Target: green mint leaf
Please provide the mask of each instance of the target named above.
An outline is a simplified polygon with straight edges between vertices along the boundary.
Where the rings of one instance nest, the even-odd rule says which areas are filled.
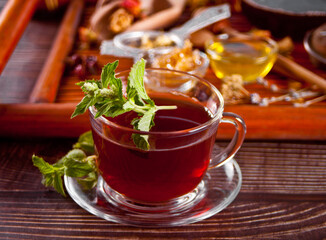
[[[77,105],[72,117],[85,113],[90,106],[95,106],[97,112],[95,115],[95,119],[101,116],[112,117],[112,118],[130,111],[137,112],[140,118],[132,121],[133,128],[144,131],[149,131],[154,124],[155,111],[166,109],[175,109],[175,106],[156,106],[153,100],[152,101],[146,92],[144,85],[145,61],[146,60],[142,59],[135,63],[131,69],[128,77],[127,92],[127,97],[125,98],[122,91],[122,83],[121,79],[115,77],[115,71],[118,65],[118,60],[103,67],[100,81],[89,80],[78,83],[85,95],[81,102]],[[148,136],[144,135],[134,134],[132,137],[136,146],[144,150],[149,149]]]
[[[133,99],[130,99],[132,100],[128,100],[125,104],[124,102],[123,109],[126,111],[130,111],[134,109],[135,105],[133,101]]]
[[[100,81],[93,79],[91,80],[86,80],[76,83],[76,85],[82,87],[87,83],[95,83],[99,89],[102,88],[102,83]]]
[[[66,165],[67,158],[68,159],[72,159],[76,161],[83,162],[86,157],[86,154],[80,149],[74,149],[72,150],[71,150],[66,154],[64,158],[65,158],[64,165]]]
[[[136,129],[142,131],[149,131],[150,129],[154,124],[153,120],[155,115],[156,110],[155,108],[151,108],[143,115],[137,123]]]
[[[54,178],[54,174],[52,173],[53,174],[49,174],[43,175],[42,181],[41,182],[44,186],[49,187],[53,186]]]
[[[95,116],[95,118],[97,118],[103,115],[108,116],[110,115],[110,109],[112,112],[111,108],[115,106],[114,103],[115,102],[108,101],[106,102],[98,107],[97,108],[97,112]]]
[[[57,168],[48,163],[42,158],[33,155],[32,159],[34,166],[35,166],[39,169],[43,176],[43,178],[42,183],[47,187],[52,187],[63,196],[67,196],[66,195],[64,191],[62,180],[61,178],[63,174],[63,169],[59,168]]]
[[[63,196],[66,197],[66,194],[64,190],[62,178],[62,175],[61,175],[57,173],[54,174],[53,185],[54,189]]]
[[[148,151],[150,147],[148,140],[148,135],[134,134],[132,134],[132,137],[133,141],[137,147],[137,148],[141,149],[145,151]]]
[[[119,60],[116,61],[108,64],[103,67],[101,75],[102,89],[106,89],[109,87],[117,98],[120,100],[124,100],[123,96],[122,87],[122,83],[121,79],[115,77],[115,71],[118,65]]]
[[[90,156],[89,156],[85,159],[85,163],[86,162],[91,166],[92,166],[94,170],[98,170],[97,169],[96,163],[97,157],[98,156],[92,155]],[[98,171],[94,171],[96,172]]]
[[[46,174],[50,174],[54,172],[55,171],[53,166],[48,163],[42,158],[38,157],[34,155],[33,155],[32,159],[33,163],[33,165],[37,167],[41,173],[45,175]]]
[[[154,124],[153,120],[155,115],[155,108],[152,108],[146,112],[140,119],[134,119],[132,122],[132,123],[137,130],[144,131],[149,131],[150,129]],[[149,136],[147,135],[133,134],[132,137],[135,144],[140,148],[144,150],[148,150],[150,146],[148,140]]]
[[[66,160],[65,167],[65,175],[69,176],[70,177],[83,177],[87,175],[94,170],[92,166],[87,162],[80,162],[75,160],[71,158],[69,158]]]
[[[71,117],[72,118],[77,116],[86,112],[88,108],[95,105],[98,112],[95,117],[98,117],[103,115],[107,116],[121,114],[125,112],[121,110],[123,105],[126,100],[123,96],[122,87],[122,83],[121,79],[115,78],[115,70],[118,64],[118,60],[113,63],[110,63],[105,66],[102,71],[101,77],[101,81],[88,80],[77,83],[81,88],[85,94],[84,98],[81,101],[77,106]],[[114,106],[113,111],[111,111],[112,106]]]
[[[99,105],[98,109],[97,107],[97,112],[95,116],[95,118],[97,118],[103,115],[107,117],[112,117],[112,118],[122,114],[128,111],[129,110],[124,109],[124,103],[119,101],[116,101],[112,102],[107,102],[102,105]]]
[[[76,108],[71,117],[72,118],[73,118],[86,112],[89,107],[93,104],[94,100],[94,98],[92,96],[86,95],[82,100],[76,107]]]
[[[87,190],[92,189],[96,186],[98,178],[98,176],[97,172],[92,172],[87,175],[87,176],[82,178],[78,178],[77,181],[82,187],[82,188]]]
[[[144,76],[146,60],[142,59],[135,63],[131,69],[128,79],[127,91],[127,95],[128,99],[133,98],[138,95],[139,96],[139,100],[145,100],[150,99],[146,92],[145,88],[144,87]]]
[[[63,157],[55,163],[51,165],[42,158],[34,155],[32,157],[33,164],[37,167],[42,174],[43,175],[42,184],[48,187],[52,187],[59,193],[64,196],[66,196],[63,185],[62,176],[65,175],[71,177],[77,178],[77,182],[79,179],[84,182],[85,187],[89,186],[94,187],[97,182],[98,171],[97,173],[96,161],[97,157],[95,155],[87,156],[82,149],[84,149],[92,154],[94,151],[94,144],[91,131],[90,131],[83,134],[79,137],[78,142],[74,145],[74,149],[70,151]]]
[[[87,132],[83,133],[78,139],[78,142],[73,145],[73,148],[76,149],[80,149],[82,150],[88,154],[94,154],[94,143],[91,130]]]
[[[127,112],[128,111],[124,110],[122,106],[115,106],[117,107],[112,107],[109,112],[105,114],[105,116],[113,118],[117,116]]]
[[[65,158],[64,163],[65,175],[69,176],[70,177],[81,177],[85,176],[89,173],[94,170],[93,166],[89,164],[86,160],[86,155],[82,150],[78,149],[73,149],[63,158]]]
[[[102,88],[108,88],[109,86],[112,88],[116,87],[120,84],[119,83],[118,79],[115,78],[115,71],[118,65],[118,61],[119,63],[118,59],[117,61],[108,64],[103,67],[101,75]]]

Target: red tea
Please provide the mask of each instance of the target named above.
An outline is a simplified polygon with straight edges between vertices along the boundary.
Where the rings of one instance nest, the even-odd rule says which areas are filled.
[[[93,131],[94,140],[99,156],[98,166],[101,174],[104,179],[109,186],[116,191],[134,200],[148,202],[160,202],[169,200],[173,198],[181,196],[193,190],[201,181],[206,171],[209,164],[212,147],[215,140],[216,126],[198,131],[186,131],[182,136],[178,135],[168,134],[163,137],[159,136],[149,136],[149,145],[154,146],[155,150],[144,151],[123,145],[119,142],[132,142],[131,135],[127,137],[112,132],[117,131],[108,126],[104,126],[104,137]],[[208,121],[211,119],[210,115],[203,106],[188,98],[181,99],[179,95],[178,99],[174,98],[159,98],[151,97],[157,105],[177,105],[177,109],[173,110],[163,110],[157,112],[154,120],[155,125],[150,132],[166,132],[183,130],[195,127]],[[127,127],[131,127],[129,123],[136,115],[130,112],[108,120]]]

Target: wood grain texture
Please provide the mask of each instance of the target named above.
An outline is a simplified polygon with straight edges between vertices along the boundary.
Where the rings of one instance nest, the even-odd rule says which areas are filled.
[[[326,238],[326,174],[326,145],[321,142],[268,142],[246,141],[236,158],[243,172],[243,184],[240,193],[234,202],[223,211],[208,219],[188,226],[169,228],[157,228],[151,229],[130,227],[105,221],[94,216],[82,209],[69,198],[63,198],[58,194],[44,188],[41,184],[41,176],[36,168],[32,166],[31,157],[34,153],[52,162],[61,157],[70,149],[76,139],[31,139],[27,140],[9,139],[0,139],[0,239],[129,239],[290,239],[310,240]],[[220,146],[225,146],[227,142],[219,141]]]
[[[54,41],[52,48],[43,68],[30,95],[29,102],[34,103],[48,102],[53,103],[55,100],[60,81],[65,68],[65,59],[70,52],[72,48],[75,38],[76,33],[82,14],[84,4],[84,0],[72,0],[63,19],[55,40]]]
[[[56,36],[62,17],[62,12],[54,14],[43,14],[43,12],[37,12],[28,25],[10,58],[0,77],[0,103],[24,103],[28,102],[29,96],[34,86],[34,84],[41,71],[45,61],[49,53],[53,40]],[[5,6],[6,0],[0,0],[0,8]]]

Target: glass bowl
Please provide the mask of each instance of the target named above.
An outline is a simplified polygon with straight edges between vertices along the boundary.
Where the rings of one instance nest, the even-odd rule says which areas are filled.
[[[166,32],[154,31],[134,31],[132,32],[126,32],[118,35],[114,37],[113,42],[115,46],[122,50],[127,52],[135,58],[143,58],[151,54],[161,54],[168,53],[174,47],[183,47],[183,40],[175,34]],[[144,46],[142,46],[142,42],[145,37],[151,41],[155,41],[158,37],[162,37],[163,35],[166,39],[170,39],[171,44],[167,45],[162,44],[162,46],[147,48]]]
[[[179,37],[175,34],[167,32],[149,31],[138,31],[136,32],[128,32],[121,34],[117,35],[113,40],[114,45],[120,49],[126,52],[134,58],[134,62],[138,61],[141,57],[147,60],[147,67],[162,68],[166,68],[172,70],[186,71],[186,72],[202,77],[204,76],[206,72],[209,65],[209,60],[207,56],[204,52],[198,52],[198,59],[195,59],[191,65],[195,64],[195,67],[190,69],[189,67],[183,68],[176,68],[170,64],[166,64],[166,66],[155,66],[153,65],[157,58],[166,56],[176,49],[180,49],[181,53],[188,41],[184,41]],[[180,56],[178,61],[181,62],[186,59]]]
[[[200,51],[198,51],[198,58],[192,61],[191,66],[191,70],[190,70],[189,66],[182,67],[182,61],[178,60],[177,59],[178,65],[175,65],[167,63],[160,65],[159,66],[155,65],[155,61],[158,58],[168,56],[170,55],[162,54],[154,54],[150,56],[150,59],[148,59],[148,66],[154,68],[166,68],[171,70],[175,70],[187,72],[191,74],[196,75],[200,77],[203,77],[206,73],[207,69],[209,65],[209,59],[205,53]],[[190,63],[185,62],[185,66],[186,65]],[[176,61],[175,59],[172,60]]]
[[[228,76],[236,75],[241,75],[245,83],[254,82],[259,77],[265,77],[271,69],[276,59],[278,50],[277,43],[273,40],[269,38],[253,36],[248,34],[242,34],[242,33],[236,36],[232,36],[227,34],[222,34],[217,36],[212,40],[206,43],[206,52],[210,60],[210,63],[213,70],[218,78],[222,79]]]
[[[210,62],[209,59],[205,53],[201,52],[198,54],[200,55],[200,59],[198,63],[199,64],[195,66],[197,67],[191,71],[188,72],[188,73],[202,77],[205,75]]]

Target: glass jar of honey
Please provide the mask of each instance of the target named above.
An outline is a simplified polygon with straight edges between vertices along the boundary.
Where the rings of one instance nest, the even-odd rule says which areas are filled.
[[[254,82],[259,77],[265,77],[271,69],[277,57],[277,43],[271,39],[263,37],[253,36],[242,34],[239,36],[231,36],[227,34],[221,34],[206,44],[206,51],[210,60],[210,64],[217,77],[221,79],[225,78],[227,76],[231,76],[236,74],[242,76],[244,82],[247,83]]]

